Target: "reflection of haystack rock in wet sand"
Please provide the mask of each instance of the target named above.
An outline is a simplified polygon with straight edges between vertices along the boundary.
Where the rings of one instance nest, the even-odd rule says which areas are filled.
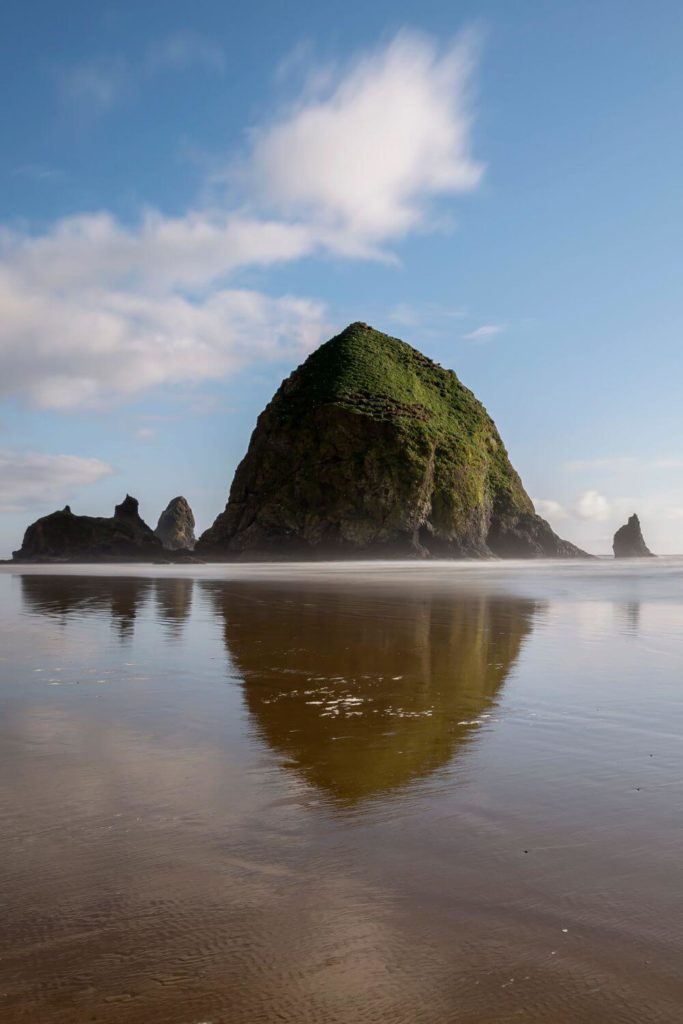
[[[447,764],[457,749],[486,718],[532,626],[535,603],[516,599],[426,597],[404,599],[339,591],[306,591],[263,585],[205,582],[201,584],[225,620],[225,638],[229,656],[243,679],[246,703],[266,741],[309,781],[338,800],[352,802],[406,784]]]

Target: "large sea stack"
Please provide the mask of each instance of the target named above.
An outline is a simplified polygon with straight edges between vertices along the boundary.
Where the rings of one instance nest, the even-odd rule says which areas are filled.
[[[188,502],[182,495],[172,499],[166,508],[161,514],[154,533],[161,541],[164,547],[169,550],[192,550],[195,545],[195,539],[194,530],[195,522],[193,514]]]
[[[137,499],[127,495],[123,502],[115,507],[114,516],[109,518],[74,515],[69,506],[37,520],[26,529],[21,549],[13,553],[13,560],[21,562],[51,562],[153,561],[164,558],[164,550],[161,542],[139,515]]]
[[[615,558],[655,557],[646,545],[642,532],[638,516],[634,513],[628,520],[626,524],[619,528],[616,532],[613,539],[613,550]]]
[[[322,346],[285,380],[258,420],[246,455],[237,470],[225,510],[197,542],[196,552],[209,559],[389,557],[582,557],[585,553],[557,536],[536,511],[511,463],[496,427],[482,405],[457,377],[405,343],[357,322]]]

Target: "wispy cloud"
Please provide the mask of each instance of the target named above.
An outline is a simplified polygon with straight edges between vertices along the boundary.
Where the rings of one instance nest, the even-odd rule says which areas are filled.
[[[225,53],[218,42],[195,32],[184,30],[152,42],[138,60],[122,54],[99,55],[62,70],[59,80],[60,93],[63,102],[74,107],[81,113],[100,115],[106,113],[122,101],[134,96],[145,81],[163,73],[182,72],[196,67],[212,73],[223,73],[225,66]]]
[[[135,435],[136,439],[142,442],[147,442],[153,440],[156,436],[156,430],[151,427],[140,427],[135,430]]]
[[[400,326],[409,327],[415,327],[420,321],[420,316],[418,311],[413,307],[406,303],[399,303],[388,313],[388,319],[392,322]]]
[[[434,333],[447,329],[452,329],[453,320],[460,320],[466,315],[463,310],[441,306],[437,304],[430,304],[415,306],[408,303],[399,303],[391,309],[387,315],[389,321],[403,327],[414,327]]]
[[[359,57],[314,91],[305,86],[298,102],[251,133],[250,147],[237,176],[244,190],[235,205],[212,203],[173,218],[148,209],[136,224],[127,226],[106,212],[76,215],[55,223],[45,234],[0,230],[0,394],[19,396],[50,410],[89,407],[154,386],[217,379],[255,360],[293,360],[319,343],[329,326],[326,308],[315,300],[287,295],[278,297],[229,285],[232,276],[245,267],[266,267],[326,252],[347,258],[386,258],[392,241],[432,225],[430,203],[476,187],[483,169],[470,155],[470,80],[476,58],[476,41],[465,35],[447,49],[422,36],[402,32],[389,45]],[[108,86],[85,77],[101,105],[113,101],[116,74]],[[167,48],[165,60],[189,60],[190,46]]]
[[[64,103],[77,109],[82,114],[100,115],[108,111],[123,99],[131,95],[135,87],[135,72],[125,57],[102,56],[83,62],[65,70],[61,74],[59,83],[61,98]]]
[[[2,482],[2,494],[0,498],[0,512],[15,512],[39,504],[51,509],[75,489],[95,483],[114,472],[112,467],[98,459],[62,454],[54,455],[32,452],[21,452],[6,449],[0,451],[0,478]]]
[[[616,457],[604,458],[571,460],[564,463],[564,468],[570,472],[578,472],[595,471],[615,473],[632,470],[637,467],[639,461],[632,457],[625,456],[623,457]]]
[[[282,85],[296,77],[310,82],[312,75],[311,67],[314,60],[314,44],[310,38],[302,38],[282,58],[277,64],[274,70],[273,77],[276,84]],[[329,77],[329,68],[327,73]]]
[[[667,456],[637,457],[630,456],[606,457],[604,458],[571,460],[564,463],[564,468],[570,472],[589,472],[596,471],[613,474],[638,472],[649,469],[662,470],[675,470],[683,468],[683,458]]]
[[[215,40],[189,30],[184,30],[173,34],[150,45],[143,62],[143,72],[148,75],[169,71],[181,71],[194,67],[201,67],[211,72],[222,73],[225,68],[225,54],[221,45]]]
[[[461,336],[464,340],[481,341],[489,339],[503,332],[505,329],[504,325],[498,324],[484,324],[469,332]]]
[[[35,163],[21,165],[16,168],[14,173],[20,177],[24,178],[37,182],[59,182],[64,180],[65,174],[62,170]]]

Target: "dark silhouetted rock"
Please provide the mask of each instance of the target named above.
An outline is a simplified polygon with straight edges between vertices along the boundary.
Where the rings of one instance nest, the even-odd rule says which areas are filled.
[[[638,516],[634,513],[624,525],[616,531],[613,541],[614,558],[655,557],[645,544]]]
[[[115,507],[114,517],[106,518],[73,515],[69,506],[39,519],[27,528],[21,549],[13,553],[14,562],[39,562],[159,561],[165,554],[161,542],[139,515],[137,500],[127,495],[123,502]]]
[[[154,532],[166,549],[191,551],[195,545],[195,537],[194,532],[195,520],[191,509],[186,499],[181,495],[171,500],[160,516],[157,526]]]
[[[139,505],[138,500],[127,494],[123,502],[115,506],[114,513],[114,518],[123,519],[121,518],[129,519],[130,521],[145,525],[139,515]]]
[[[439,366],[407,344],[357,322],[314,352],[283,384],[259,418],[246,455],[237,470],[226,508],[197,542],[196,552],[207,559],[384,557],[589,557],[555,535],[548,523],[538,517],[492,420],[472,392],[462,385],[455,373]]]

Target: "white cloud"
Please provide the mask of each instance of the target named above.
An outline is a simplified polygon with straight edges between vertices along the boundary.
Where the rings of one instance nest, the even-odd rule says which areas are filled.
[[[605,497],[595,490],[587,490],[580,495],[575,504],[574,512],[582,519],[596,520],[600,522],[605,521],[610,517],[611,511],[611,507],[609,501]]]
[[[630,502],[624,499],[610,500],[595,490],[586,490],[579,495],[570,507],[558,501],[550,499],[533,499],[536,510],[539,514],[551,520],[556,520],[573,518],[603,522],[620,514],[622,507],[626,507]]]
[[[503,332],[505,328],[503,325],[495,324],[485,324],[462,336],[462,338],[466,340],[484,340],[495,336]]]
[[[252,361],[297,358],[320,342],[329,326],[322,303],[292,296],[275,297],[230,285],[231,276],[245,267],[264,268],[328,250],[349,257],[384,257],[383,245],[429,224],[429,200],[476,187],[482,169],[469,155],[470,107],[468,85],[476,53],[471,37],[465,36],[443,52],[425,37],[402,33],[386,47],[365,56],[312,90],[309,82],[298,103],[267,126],[253,131],[249,153],[242,164],[244,192],[238,206],[194,209],[172,218],[150,208],[135,225],[124,225],[106,211],[63,218],[42,234],[0,229],[0,396],[19,396],[45,409],[89,407],[154,386],[219,378]],[[219,61],[204,39],[187,35],[166,40],[149,57],[149,68],[177,66],[196,59]],[[90,90],[101,107],[113,101],[124,64],[94,64],[72,80],[72,88]]]
[[[558,501],[547,499],[532,499],[537,513],[544,518],[551,520],[559,520],[568,518],[569,514],[563,505]]]
[[[379,246],[423,224],[429,200],[435,196],[472,191],[478,184],[484,169],[470,154],[471,109],[468,87],[477,52],[471,35],[462,36],[453,47],[442,52],[427,38],[404,31],[385,48],[363,56],[341,75],[326,78],[318,96],[305,91],[305,98],[281,118],[252,132],[252,147],[244,173],[257,199],[285,217],[303,218],[317,227],[317,232],[329,247],[352,254],[377,254]]]
[[[32,452],[19,452],[11,450],[0,450],[0,478],[2,482],[2,495],[0,501],[0,513],[17,512],[37,503],[53,508],[75,488],[91,484],[113,473],[112,467],[98,459],[69,455],[50,455]]]
[[[219,378],[254,359],[291,359],[311,349],[321,340],[326,323],[322,304],[293,297],[272,298],[259,292],[211,286],[240,266],[291,259],[305,252],[310,244],[306,230],[297,226],[232,216],[191,213],[175,220],[149,212],[137,229],[126,229],[107,214],[86,215],[61,221],[47,234],[34,238],[6,231],[0,238],[0,395],[21,395],[42,408],[61,409],[95,405],[110,396],[131,394],[153,385]]]
[[[600,554],[611,554],[613,535],[617,528],[624,524],[632,513],[638,513],[649,548],[661,552],[680,552],[683,548],[683,536],[680,531],[680,525],[683,518],[683,490],[675,486],[664,492],[638,492],[638,496],[607,496],[596,490],[587,490],[579,494],[575,500],[564,503],[554,500],[533,500],[537,511],[551,522],[562,534],[585,549]]]
[[[152,386],[217,379],[257,359],[292,360],[311,350],[323,337],[327,324],[323,305],[315,301],[287,296],[274,298],[253,290],[226,288],[216,283],[240,267],[294,259],[308,252],[312,243],[306,227],[227,214],[190,212],[183,218],[167,218],[150,210],[136,228],[126,228],[106,213],[75,216],[59,222],[47,233],[36,238],[9,231],[0,233],[0,396],[20,395],[36,406],[52,409],[92,407],[115,396],[126,396]]]
[[[633,498],[609,498],[594,489],[589,489],[580,493],[570,507],[554,500],[540,500],[535,503],[538,511],[549,518],[575,518],[580,520],[598,522],[616,521],[624,517],[633,504]]]
[[[299,258],[312,250],[315,241],[306,226],[215,211],[188,211],[183,217],[171,218],[149,209],[136,227],[126,227],[106,212],[71,216],[55,223],[49,232],[36,237],[6,230],[0,232],[0,271],[19,282],[25,282],[45,293],[110,286],[131,290],[143,287],[154,291],[176,289],[204,289],[243,266],[263,266]]]
[[[20,288],[0,276],[0,395],[22,395],[38,407],[56,410],[98,406],[116,396],[130,395],[153,386],[218,379],[248,363],[260,360],[293,360],[314,347],[322,338],[326,327],[323,306],[313,301],[291,297],[272,298],[252,290],[217,290],[201,300],[191,301],[180,294],[164,291],[159,293],[91,286],[48,291],[22,283]]]

